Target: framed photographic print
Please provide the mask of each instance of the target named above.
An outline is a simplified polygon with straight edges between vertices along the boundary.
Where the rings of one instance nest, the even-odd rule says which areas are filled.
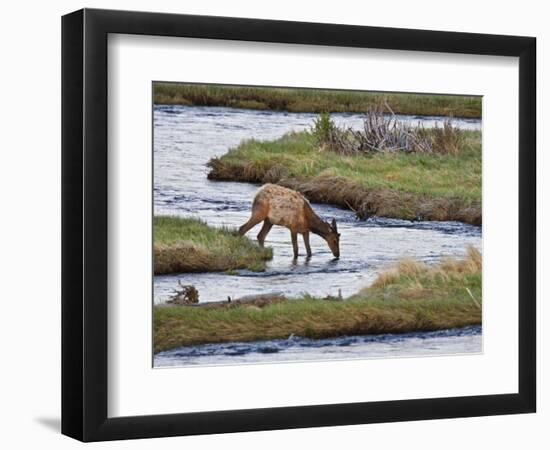
[[[523,37],[86,9],[62,17],[62,162],[63,166],[62,433],[84,441],[155,437],[534,412],[536,400],[535,296],[535,130],[535,38]]]

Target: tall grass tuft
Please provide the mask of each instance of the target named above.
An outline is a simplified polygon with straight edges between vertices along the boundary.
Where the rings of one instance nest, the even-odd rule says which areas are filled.
[[[431,132],[432,145],[435,153],[457,155],[464,143],[464,135],[458,127],[454,126],[451,119],[446,119],[443,123],[443,127],[436,126]]]
[[[401,259],[392,269],[380,273],[372,284],[370,288],[383,288],[397,283],[410,285],[422,289],[426,282],[441,281],[448,283],[454,278],[461,279],[466,275],[480,274],[482,267],[482,257],[480,251],[472,246],[467,247],[467,256],[461,259],[449,257],[444,259],[439,263],[432,266],[423,263],[410,258]]]

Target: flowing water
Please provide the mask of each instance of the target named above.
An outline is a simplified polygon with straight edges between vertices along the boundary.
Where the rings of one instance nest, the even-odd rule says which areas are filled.
[[[311,238],[313,258],[305,259],[303,243],[299,242],[302,257],[293,262],[289,230],[274,226],[265,243],[273,248],[273,259],[268,263],[266,271],[259,273],[243,270],[231,275],[220,273],[166,275],[154,277],[154,303],[162,303],[173,293],[178,284],[192,284],[198,289],[200,302],[218,301],[261,293],[281,293],[291,297],[306,293],[318,296],[335,295],[349,296],[369,284],[378,272],[402,257],[409,256],[429,263],[450,255],[463,255],[468,245],[481,246],[481,228],[456,222],[417,222],[380,218],[358,221],[353,212],[327,205],[313,204],[315,211],[326,220],[336,218],[341,235],[339,260],[334,260],[325,242],[313,234]],[[312,125],[315,114],[248,110],[216,107],[154,106],[154,214],[201,218],[210,225],[238,227],[248,220],[251,203],[258,186],[248,183],[208,181],[206,163],[213,157],[220,156],[246,139],[273,140],[290,131],[301,131]],[[219,344],[174,350],[155,357],[155,365],[216,364],[296,359],[327,359],[332,353],[345,357],[360,357],[426,354],[422,342],[429,339],[438,350],[434,353],[461,353],[481,350],[481,328],[472,328],[466,333],[458,332],[447,335],[420,333],[393,338],[383,337],[352,337],[353,342],[334,340],[309,341],[304,339],[256,344]],[[342,125],[360,127],[362,118],[361,114],[333,114],[333,120]],[[431,127],[444,119],[437,117],[399,116],[399,119]],[[465,129],[480,129],[480,120],[456,119],[454,124]],[[235,347],[248,349],[243,356],[231,350]],[[262,224],[247,233],[254,239]],[[256,348],[277,348],[277,351],[260,351]]]
[[[426,332],[342,337],[316,340],[294,336],[287,339],[253,342],[237,342],[222,344],[208,344],[190,347],[185,347],[159,353],[155,357],[155,367],[167,367],[184,365],[205,365],[267,363],[294,361],[302,361],[398,357],[409,356],[431,356],[464,353],[479,353],[481,349],[481,327],[474,326],[463,328]]]

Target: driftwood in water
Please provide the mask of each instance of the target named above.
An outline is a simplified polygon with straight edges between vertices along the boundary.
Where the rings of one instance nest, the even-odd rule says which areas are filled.
[[[166,303],[173,305],[179,305],[183,306],[195,304],[199,303],[199,294],[197,289],[192,285],[183,285],[179,279],[178,282],[180,289],[176,289],[174,294]]]
[[[255,308],[261,308],[270,304],[276,303],[287,299],[283,294],[278,292],[263,294],[245,296],[233,299],[229,295],[225,301],[217,301],[213,302],[199,303],[199,294],[197,289],[192,285],[183,285],[179,280],[178,283],[181,289],[176,289],[174,295],[164,302],[155,306],[159,308],[175,306],[195,307],[206,308],[231,308],[241,306],[247,306]]]
[[[287,300],[288,298],[279,292],[254,295],[249,295],[237,298],[232,298],[228,295],[227,300],[202,303],[198,303],[198,292],[194,286],[185,286],[181,285],[182,289],[177,291],[173,297],[164,304],[157,305],[157,307],[182,306],[200,308],[207,308],[212,309],[217,308],[226,309],[238,307],[249,307],[255,309],[260,309],[266,306]],[[319,300],[321,301],[340,301],[344,300],[340,289],[337,296],[333,296],[329,295]]]
[[[247,306],[259,308],[286,300],[286,297],[280,293],[266,293],[268,294],[251,295],[233,299],[230,297],[224,301],[203,303],[188,305],[189,306],[205,308],[232,308],[242,306]]]

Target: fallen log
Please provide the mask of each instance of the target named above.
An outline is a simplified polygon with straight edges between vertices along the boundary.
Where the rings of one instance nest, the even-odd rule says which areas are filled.
[[[252,306],[261,308],[271,304],[283,301],[287,299],[283,294],[279,292],[271,293],[253,295],[249,295],[233,299],[228,296],[227,300],[221,301],[201,303],[197,303],[185,305],[186,307],[205,308],[233,308],[239,306]]]

